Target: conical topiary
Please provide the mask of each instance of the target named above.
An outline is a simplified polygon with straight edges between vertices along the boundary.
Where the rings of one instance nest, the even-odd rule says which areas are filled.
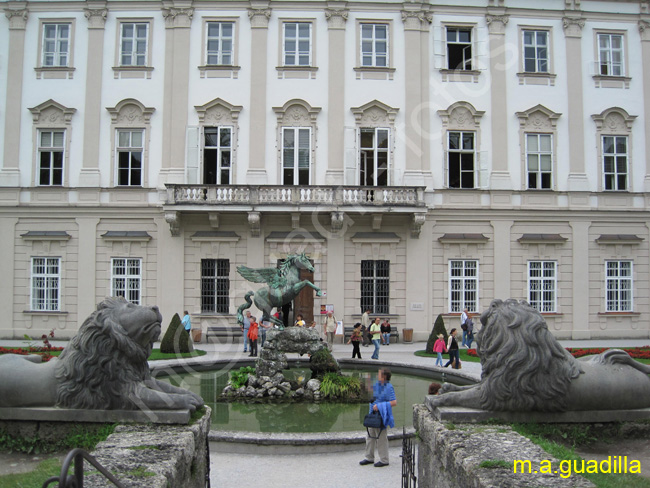
[[[181,324],[181,320],[177,312],[172,318],[163,338],[161,342],[160,349],[162,353],[187,353],[192,351],[190,338],[188,333]]]
[[[433,346],[438,337],[439,334],[443,334],[445,343],[447,342],[448,336],[444,323],[444,320],[442,314],[439,314],[435,320],[433,329],[427,342],[426,348],[426,352],[433,354]]]

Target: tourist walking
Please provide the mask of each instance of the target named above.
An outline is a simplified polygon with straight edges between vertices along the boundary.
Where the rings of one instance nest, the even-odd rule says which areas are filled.
[[[362,340],[362,344],[365,348],[370,344],[369,329],[371,322],[369,315],[370,313],[370,309],[366,309],[363,314],[361,320]]]
[[[328,347],[331,352],[333,350],[333,346],[335,334],[337,326],[337,321],[335,316],[334,316],[332,311],[328,311],[327,315],[323,324],[324,334],[325,332]]]
[[[383,428],[368,428],[368,435],[366,439],[366,444],[365,457],[359,464],[363,466],[372,464],[376,467],[389,466],[388,434],[388,427],[394,427],[394,420],[392,410],[397,404],[395,390],[390,382],[391,376],[390,370],[386,369],[380,369],[378,373],[378,379],[373,386],[374,401],[370,405],[370,411],[375,411],[379,412],[382,418]],[[375,462],[375,449],[379,457],[379,461]]]
[[[381,325],[382,344],[385,345],[390,345],[391,326],[388,319],[386,319]]]
[[[462,333],[462,346],[467,347],[469,347],[465,344],[467,343],[467,330],[468,328],[466,323],[469,317],[469,313],[467,308],[464,308],[461,314],[460,318],[460,322]]]
[[[437,353],[437,357],[435,365],[443,367],[443,360],[442,356],[443,352],[447,353],[447,348],[445,344],[443,334],[438,334],[438,338],[435,342],[433,348],[433,352]]]
[[[250,341],[250,352],[249,357],[256,357],[258,354],[257,342],[258,336],[258,325],[254,316],[252,316],[250,320],[250,324],[248,334],[248,338]]]
[[[381,338],[381,332],[380,319],[381,318],[377,317],[371,326],[369,332],[371,336],[372,341],[375,347],[373,354],[370,358],[377,360],[379,359],[379,353]]]
[[[467,327],[467,337],[466,346],[468,349],[472,347],[472,343],[474,340],[474,332],[473,334],[474,327],[473,320],[470,315],[466,320],[465,324]]]
[[[352,343],[353,347],[352,358],[359,357],[357,358],[361,359],[360,351],[361,333],[361,324],[357,322],[354,326],[351,337],[347,344]]]
[[[243,324],[241,328],[243,334],[244,348],[244,352],[248,352],[248,333],[251,321],[251,312],[246,310],[246,314],[243,320]]]
[[[443,367],[447,367],[451,364],[453,369],[460,369],[459,349],[458,344],[456,340],[456,328],[452,328],[450,332],[447,345],[447,349],[449,353],[450,357],[449,361]]]

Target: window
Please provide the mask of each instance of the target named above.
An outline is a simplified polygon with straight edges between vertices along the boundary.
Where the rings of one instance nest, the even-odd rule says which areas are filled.
[[[360,156],[359,154],[360,184],[363,186],[389,186],[389,138],[390,132],[388,128],[360,128]]]
[[[366,67],[389,67],[388,50],[388,32],[389,26],[386,24],[369,24],[365,23],[361,25],[361,66]]]
[[[140,186],[142,183],[142,169],[143,141],[144,130],[117,130],[117,137],[118,141],[117,148],[117,186]]]
[[[282,159],[283,181],[283,185],[310,185],[311,128],[284,127],[282,131]]]
[[[467,28],[446,27],[447,54],[447,68],[453,70],[472,70],[472,28]]]
[[[140,258],[112,258],[111,263],[112,276],[111,279],[111,296],[119,296],[123,297],[133,304],[140,305],[141,301],[141,271],[142,267]]]
[[[68,23],[43,23],[42,50],[42,67],[69,67],[69,52],[71,32],[71,25]]]
[[[598,54],[599,74],[605,76],[625,76],[624,68],[623,35],[619,34],[604,34],[598,34]]]
[[[545,30],[524,30],[523,33],[524,72],[531,73],[549,73],[549,32]]]
[[[125,22],[121,24],[120,41],[120,66],[147,66],[148,41],[148,35],[149,23]]]
[[[207,30],[206,65],[224,65],[228,66],[233,64],[234,34],[234,22],[207,22],[206,25]]]
[[[32,258],[31,275],[31,310],[36,311],[60,311],[60,283],[61,277],[60,273],[61,265],[61,258],[46,258],[37,257]]]
[[[307,22],[288,22],[283,24],[284,30],[284,66],[311,66],[311,23]]]
[[[478,261],[474,260],[452,260],[449,264],[449,287],[450,313],[460,313],[466,308],[471,312],[477,312],[478,308]]]
[[[632,289],[632,272],[633,270],[632,261],[624,260],[619,261],[606,261],[606,312],[633,312]]]
[[[201,259],[201,313],[229,313],[229,290],[230,284],[229,279],[230,267],[230,263],[228,259]]]
[[[628,140],[627,136],[602,136],[602,143],[603,162],[604,182],[604,190],[622,191],[627,190],[628,170]]]
[[[40,130],[38,133],[38,148],[39,174],[38,184],[42,186],[61,186],[63,183],[63,169],[65,137],[65,130]]]
[[[448,131],[448,182],[449,188],[475,188],[475,146],[474,142],[475,132]]]
[[[553,184],[552,177],[552,169],[553,165],[552,158],[552,134],[526,134],[526,157],[527,171],[528,189],[551,189]]]
[[[390,261],[386,260],[361,260],[361,311],[369,310],[374,314],[389,314],[389,307]]]
[[[214,184],[227,185],[231,183],[232,173],[232,127],[204,127],[204,159],[203,178],[204,184]]]
[[[532,307],[541,312],[545,312],[552,313],[556,312],[556,274],[557,263],[554,261],[528,261],[528,301]]]

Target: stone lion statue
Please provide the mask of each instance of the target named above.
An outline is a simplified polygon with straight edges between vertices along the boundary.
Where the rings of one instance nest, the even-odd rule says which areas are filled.
[[[577,359],[564,349],[550,332],[541,314],[524,301],[509,299],[505,301],[493,300],[490,306],[481,316],[482,328],[477,337],[477,351],[482,363],[482,378],[478,384],[464,387],[445,384],[439,395],[430,397],[432,406],[459,406],[494,411],[531,411],[552,412],[596,410],[636,409],[650,407],[650,366],[634,361],[625,351],[610,349],[598,355]]]
[[[54,358],[44,364],[38,364],[40,357],[7,354],[0,356],[0,407],[19,407],[52,406],[79,409],[139,409],[143,410],[186,409],[193,411],[204,403],[201,397],[189,391],[154,379],[150,374],[147,361],[154,343],[160,335],[162,317],[157,307],[136,306],[121,297],[104,299],[87,319],[58,358]]]

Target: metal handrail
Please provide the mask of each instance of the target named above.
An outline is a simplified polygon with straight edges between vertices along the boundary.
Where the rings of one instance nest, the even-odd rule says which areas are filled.
[[[69,452],[63,463],[60,476],[54,476],[45,481],[41,488],[47,488],[52,482],[58,482],[58,488],[83,488],[83,482],[84,472],[83,465],[84,459],[94,466],[97,470],[116,486],[119,488],[127,488],[121,483],[92,456],[83,449],[77,448]],[[70,466],[74,461],[74,475],[70,476],[68,473]]]

